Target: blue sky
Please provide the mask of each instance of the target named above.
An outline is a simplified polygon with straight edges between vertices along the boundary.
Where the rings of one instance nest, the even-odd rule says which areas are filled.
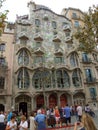
[[[40,4],[48,7],[53,11],[58,14],[60,14],[63,8],[73,7],[74,8],[78,8],[83,11],[87,11],[89,7],[93,5],[93,4],[98,5],[98,0],[33,0],[36,4]],[[6,0],[3,5],[3,10],[9,10],[8,19],[8,21],[13,22],[15,21],[16,17],[16,15],[20,15],[18,16],[23,15],[30,13],[28,12],[29,10],[27,6],[27,3],[31,0]]]

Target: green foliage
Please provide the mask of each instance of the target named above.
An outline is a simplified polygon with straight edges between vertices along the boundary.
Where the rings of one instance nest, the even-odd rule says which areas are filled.
[[[0,10],[0,33],[1,33],[5,25],[4,23],[6,18],[7,18],[8,10],[3,11],[5,12],[1,12],[1,10]],[[6,0],[0,0],[0,9],[2,8],[3,4],[3,2]]]
[[[98,6],[93,6],[92,8],[90,7],[87,13],[84,13],[84,27],[79,28],[75,35],[74,35],[76,39],[80,40],[79,41],[79,45],[78,49],[79,51],[83,51],[87,53],[91,53],[96,46],[97,46],[98,40]]]

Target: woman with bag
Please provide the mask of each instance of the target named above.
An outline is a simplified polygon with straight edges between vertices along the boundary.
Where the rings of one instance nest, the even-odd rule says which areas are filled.
[[[11,120],[7,122],[6,129],[4,130],[17,130],[17,126],[16,117],[14,113],[11,117]]]
[[[21,121],[18,127],[19,129],[20,130],[28,130],[28,123],[25,116],[23,114],[21,117]]]

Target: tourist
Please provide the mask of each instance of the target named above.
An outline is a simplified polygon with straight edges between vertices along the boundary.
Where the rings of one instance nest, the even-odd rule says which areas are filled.
[[[26,119],[26,116],[22,115],[21,117],[21,121],[18,127],[19,129],[20,130],[28,130],[28,123]]]
[[[56,126],[59,127],[60,117],[60,113],[57,105],[54,110],[54,114],[56,121]],[[61,124],[60,122],[60,126],[61,128]]]
[[[4,130],[5,128],[5,116],[2,110],[0,113],[0,130]]]
[[[17,130],[17,127],[16,116],[17,115],[13,114],[12,113],[11,120],[7,122],[6,129],[7,130]]]
[[[66,125],[71,124],[71,110],[69,106],[67,105],[69,104],[67,104],[64,109],[65,121]]]
[[[74,130],[92,130],[97,130],[97,129],[92,118],[89,114],[85,113],[83,113],[82,116],[81,121],[80,128],[78,129],[78,123],[76,121],[74,128]]]
[[[34,117],[34,112],[32,110],[30,117],[29,118],[30,126],[29,130],[36,130],[35,118]]]
[[[35,117],[35,121],[37,126],[37,130],[46,130],[46,115],[41,113],[41,109],[40,108],[37,112],[37,115]]]
[[[79,106],[77,106],[77,109],[78,121],[81,122],[82,112],[82,107],[79,103]]]

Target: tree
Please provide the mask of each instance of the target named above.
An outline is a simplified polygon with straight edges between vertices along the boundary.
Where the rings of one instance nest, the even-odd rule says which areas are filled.
[[[6,10],[3,12],[2,13],[1,9],[3,5],[3,2],[6,0],[0,0],[0,34],[1,34],[3,29],[4,29],[5,24],[4,24],[6,17],[7,19],[8,10]]]
[[[90,7],[87,13],[84,13],[84,17],[83,22],[84,22],[84,26],[79,28],[77,32],[76,32],[74,36],[75,36],[75,38],[79,40],[79,43],[78,50],[81,51],[88,53],[90,53],[94,50],[98,43],[98,6],[93,6],[91,7]]]

